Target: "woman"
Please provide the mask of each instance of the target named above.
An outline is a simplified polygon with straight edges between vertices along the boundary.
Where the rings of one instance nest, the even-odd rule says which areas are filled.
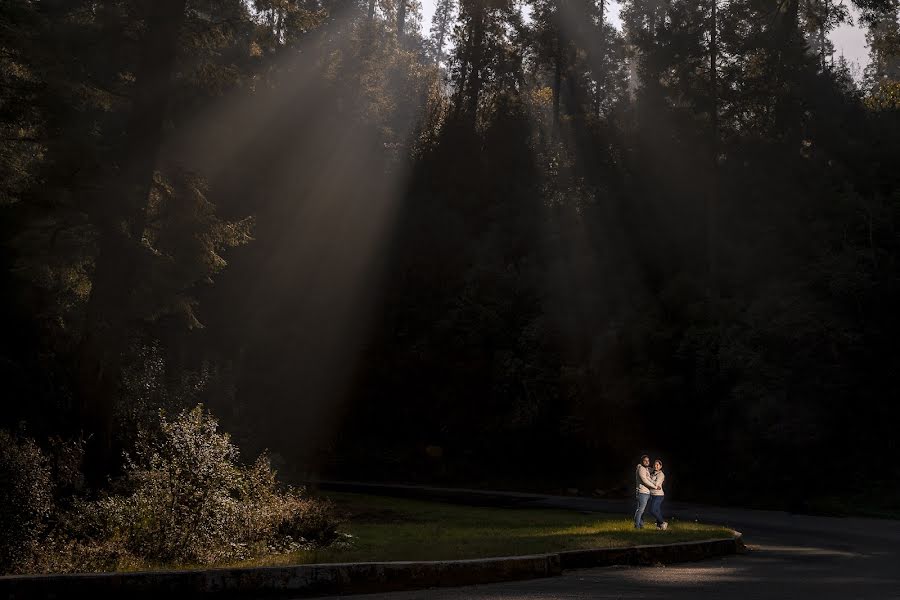
[[[665,475],[662,469],[662,461],[656,458],[651,478],[654,486],[650,488],[650,496],[648,506],[648,511],[651,516],[656,519],[657,528],[663,530],[667,529],[668,523],[662,518],[661,508],[664,497],[663,487],[665,479]]]

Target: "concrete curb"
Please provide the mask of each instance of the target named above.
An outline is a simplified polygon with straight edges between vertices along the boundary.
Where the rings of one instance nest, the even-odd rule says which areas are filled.
[[[190,595],[210,595],[220,598],[253,598],[277,596],[297,597],[394,591],[435,587],[447,587],[554,576],[561,574],[560,557],[556,554],[472,560],[416,562],[345,563],[235,569],[216,569],[183,571],[0,577],[0,596],[11,599],[28,598],[98,597],[147,598],[170,594],[180,597]]]
[[[649,545],[621,548],[570,551],[538,555],[449,561],[317,564],[282,567],[124,573],[0,577],[0,597],[12,599],[30,598],[97,597],[154,598],[167,593],[177,596],[206,595],[221,598],[254,598],[280,596],[301,597],[384,592],[441,587],[453,587],[557,576],[567,569],[614,565],[643,565],[691,561],[737,553],[743,550],[741,535],[736,532],[734,538],[662,545]]]
[[[741,553],[746,550],[740,533],[735,532],[733,537],[729,539],[707,540],[669,544],[645,545],[622,548],[580,550],[559,552],[562,569],[572,569],[619,565],[643,565],[666,564],[695,561]]]

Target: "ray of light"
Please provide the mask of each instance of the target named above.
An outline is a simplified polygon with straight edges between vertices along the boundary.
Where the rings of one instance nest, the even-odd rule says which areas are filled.
[[[233,268],[246,275],[238,284],[242,298],[235,310],[236,327],[245,332],[239,339],[246,399],[251,396],[275,417],[265,424],[275,446],[302,458],[314,469],[315,455],[330,442],[378,301],[387,251],[409,173],[402,155],[419,121],[416,103],[401,104],[385,87],[411,85],[402,74],[404,55],[378,41],[367,49],[363,30],[347,18],[333,22],[331,38],[323,48],[320,35],[283,54],[274,85],[251,94],[238,92],[221,100],[214,108],[200,115],[171,142],[167,153],[207,174],[215,191],[238,196],[231,201],[258,211],[253,269],[235,259]],[[398,75],[382,77],[371,60],[381,60]],[[392,141],[401,147],[399,158],[386,148],[385,141]]]

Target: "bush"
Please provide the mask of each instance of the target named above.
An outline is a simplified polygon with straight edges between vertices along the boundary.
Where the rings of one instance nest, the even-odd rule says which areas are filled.
[[[0,573],[17,570],[35,550],[46,531],[53,509],[53,488],[50,461],[33,440],[0,429]]]
[[[140,432],[134,452],[126,458],[124,474],[103,497],[92,500],[70,496],[61,498],[58,506],[67,506],[54,512],[52,474],[58,471],[59,489],[71,492],[81,482],[69,464],[78,458],[79,445],[54,444],[56,461],[49,460],[32,441],[18,439],[0,431],[0,457],[2,538],[5,572],[92,572],[165,566],[214,564],[325,545],[335,540],[337,523],[330,503],[306,497],[301,490],[281,487],[265,454],[248,466],[240,464],[238,451],[226,433],[218,432],[218,422],[200,406],[180,414],[172,421],[161,415],[153,434]],[[14,565],[10,557],[18,557]]]
[[[97,501],[78,504],[67,522],[70,537],[91,543],[93,555],[77,549],[89,567],[116,568],[142,562],[157,564],[213,564],[330,543],[336,535],[336,522],[328,505],[306,497],[298,490],[280,487],[267,457],[263,455],[248,467],[238,463],[239,453],[227,434],[218,432],[218,422],[199,406],[170,421],[161,415],[157,436],[140,433],[135,452],[127,458],[124,476],[108,496]]]

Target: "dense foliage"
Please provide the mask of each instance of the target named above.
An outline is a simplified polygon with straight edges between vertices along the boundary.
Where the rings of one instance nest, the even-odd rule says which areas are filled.
[[[53,504],[51,474],[48,460],[33,440],[13,435],[4,430],[0,430],[0,572],[5,572],[13,567],[23,554],[34,552],[45,531],[45,523],[51,512]]]
[[[276,553],[326,545],[335,539],[337,522],[329,504],[306,496],[302,491],[279,486],[267,456],[263,455],[247,467],[238,463],[238,451],[227,434],[219,433],[217,421],[199,406],[170,420],[161,416],[154,431],[141,429],[134,453],[127,458],[123,474],[108,491],[95,498],[67,485],[69,472],[58,468],[73,448],[58,444],[49,452],[41,450],[32,440],[0,430],[0,448],[6,458],[0,465],[4,494],[0,499],[0,513],[3,519],[3,571],[34,572],[104,571],[162,566],[220,564]]]
[[[0,360],[10,425],[24,420],[35,437],[85,434],[89,484],[102,487],[109,473],[139,473],[115,457],[134,450],[156,411],[208,403],[247,448],[273,447],[293,473],[541,487],[613,488],[627,479],[629,462],[642,450],[663,452],[676,493],[697,498],[807,507],[812,500],[866,494],[870,502],[888,503],[896,490],[894,421],[897,417],[900,176],[900,30],[897,0],[815,1],[627,0],[620,30],[610,25],[606,0],[440,0],[430,37],[422,37],[418,4],[410,0],[72,0],[28,0],[0,5],[0,193],[2,282]],[[835,55],[827,34],[852,17],[869,32],[872,63],[859,75]]]

